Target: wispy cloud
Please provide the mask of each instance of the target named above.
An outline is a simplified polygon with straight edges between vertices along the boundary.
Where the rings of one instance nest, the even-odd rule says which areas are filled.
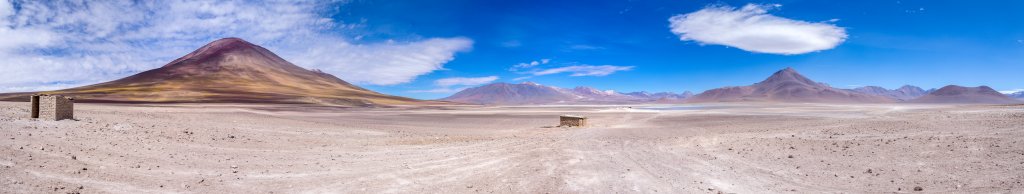
[[[328,17],[332,12],[323,7],[335,7],[336,2],[300,1],[289,2],[283,1],[260,2],[242,1],[20,1],[16,5],[7,0],[0,1],[0,56],[4,60],[0,65],[0,91],[6,92],[71,87],[111,80],[158,67],[211,41],[224,37],[240,37],[270,49],[295,64],[308,68],[318,68],[351,82],[364,84],[387,85],[406,83],[421,75],[443,69],[444,64],[454,59],[456,53],[470,50],[474,41],[467,38],[427,38],[405,42],[393,41],[358,44],[340,33],[360,26],[341,23]]]
[[[435,85],[445,87],[461,85],[464,86],[480,85],[492,82],[498,79],[498,76],[489,76],[485,77],[456,77],[439,79],[435,81]]]
[[[551,63],[551,59],[540,59],[542,60],[519,63],[512,66],[509,70],[515,73],[522,74],[528,74],[528,76],[517,77],[512,79],[514,81],[518,81],[532,78],[538,76],[565,73],[569,73],[570,76],[604,76],[612,74],[619,71],[625,71],[632,70],[634,66],[595,65],[580,64],[575,62],[563,63],[559,63],[560,67],[543,67],[543,65]]]
[[[575,50],[595,50],[606,49],[603,47],[598,46],[583,44],[577,44],[569,46],[570,49]]]
[[[493,82],[500,78],[497,76],[487,76],[485,77],[456,77],[446,78],[435,80],[434,85],[438,87],[433,89],[425,90],[414,90],[409,92],[420,93],[452,93],[460,91],[465,89],[471,86],[481,85]],[[461,87],[453,88],[453,86],[463,86]]]
[[[632,70],[635,66],[624,66],[602,65],[595,66],[593,65],[574,65],[570,66],[562,67],[540,70],[532,73],[535,77],[536,76],[563,73],[571,73],[570,76],[604,76],[620,71],[625,71]]]
[[[749,4],[741,8],[717,5],[708,7],[691,13],[673,16],[669,19],[671,32],[677,35],[684,41],[694,41],[704,44],[725,45],[753,52],[791,55],[831,49],[846,40],[847,36],[844,28],[828,23],[815,23],[784,18],[768,14],[768,10],[774,9],[782,5],[769,5]]]
[[[522,42],[521,42],[518,40],[511,40],[507,41],[500,43],[500,46],[508,48],[516,48],[522,46]]]
[[[425,90],[413,90],[407,92],[416,93],[432,93],[447,94],[454,93],[470,88],[468,87],[462,87],[458,88],[437,88]]]
[[[519,63],[514,65],[508,70],[513,71],[518,71],[524,69],[531,68],[535,67],[539,65],[548,64],[550,61],[550,59],[542,59],[534,61]]]

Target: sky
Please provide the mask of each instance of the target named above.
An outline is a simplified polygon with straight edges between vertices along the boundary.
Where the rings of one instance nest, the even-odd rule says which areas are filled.
[[[698,0],[590,1],[525,0],[519,1],[423,0],[283,1],[20,1],[0,0],[0,92],[41,91],[81,86],[113,80],[158,67],[209,42],[225,37],[238,37],[267,48],[293,63],[308,69],[319,69],[352,83],[382,93],[424,99],[444,98],[462,89],[497,82],[519,83],[527,81],[559,87],[591,86],[603,90],[665,92],[702,91],[719,87],[747,85],[758,82],[776,71],[790,66],[809,78],[840,88],[879,86],[892,89],[909,84],[928,89],[953,84],[968,86],[986,85],[1004,92],[1024,90],[1024,10],[1024,1],[1004,0],[982,1],[905,0],[893,1],[819,1],[789,0],[767,1]]]

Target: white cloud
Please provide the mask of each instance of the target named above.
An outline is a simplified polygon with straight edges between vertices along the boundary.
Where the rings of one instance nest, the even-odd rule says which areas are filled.
[[[508,48],[516,48],[522,46],[522,43],[518,40],[509,40],[511,41],[506,41],[501,43],[500,46]]]
[[[538,65],[547,64],[550,62],[550,59],[541,59],[539,60],[521,63],[519,63],[515,65],[511,68],[508,70],[513,71],[518,71],[522,69],[530,68],[538,66]]]
[[[494,76],[488,76],[486,77],[455,77],[449,78],[439,79],[435,81],[435,85],[445,87],[460,85],[464,86],[468,86],[479,85],[489,83],[495,81],[500,77]]]
[[[571,45],[569,48],[573,50],[597,50],[604,49],[604,47],[590,45],[584,44],[577,44],[575,45]]]
[[[15,9],[8,0],[0,0],[0,66],[0,92],[27,91],[37,89],[65,88],[112,80],[160,66],[209,42],[224,37],[239,37],[266,47],[299,66],[321,69],[353,83],[389,85],[409,82],[418,76],[442,69],[444,64],[454,59],[456,53],[470,50],[474,41],[466,38],[432,38],[403,42],[390,41],[377,43],[356,44],[339,32],[359,26],[338,22],[328,17],[335,2],[298,1],[294,2],[275,1],[267,2],[233,1],[74,1],[67,2],[33,1],[21,1]]]
[[[283,52],[291,55],[303,56],[290,61],[297,64],[310,64],[309,67],[321,69],[345,80],[357,83],[367,83],[381,85],[390,85],[404,83],[411,81],[418,76],[442,69],[444,64],[454,59],[454,53],[470,49],[473,41],[466,38],[434,38],[417,42],[407,43],[386,43],[367,45],[358,45],[346,43],[326,43],[310,47],[304,50],[297,50]]]
[[[452,93],[460,91],[472,86],[480,85],[490,83],[498,79],[498,76],[488,76],[484,77],[456,77],[446,78],[435,80],[434,84],[439,87],[438,88],[427,90],[413,90],[409,92],[417,93]],[[453,89],[452,86],[464,86],[457,88]]]
[[[620,71],[626,71],[630,70],[634,68],[634,66],[624,66],[602,65],[597,66],[589,65],[574,65],[570,66],[548,69],[533,72],[532,75],[536,76],[553,74],[564,73],[566,72],[571,73],[570,76],[603,76],[611,74]]]
[[[518,81],[532,78],[534,76],[525,76],[521,77],[517,77],[511,80],[515,81]]]
[[[726,6],[711,6],[695,12],[673,16],[669,19],[671,32],[677,35],[684,41],[694,41],[704,44],[725,45],[753,52],[791,55],[831,49],[846,40],[847,36],[844,28],[828,23],[815,23],[784,18],[768,14],[767,11],[781,5],[767,5],[749,4],[741,8],[737,8]]]
[[[468,87],[463,87],[459,88],[437,88],[426,90],[412,90],[408,92],[415,93],[436,93],[447,94],[454,93],[470,88]]]
[[[5,18],[9,16],[13,15],[14,11],[13,5],[9,1],[5,0],[1,0],[3,1],[0,1],[0,27],[7,27],[7,22]]]

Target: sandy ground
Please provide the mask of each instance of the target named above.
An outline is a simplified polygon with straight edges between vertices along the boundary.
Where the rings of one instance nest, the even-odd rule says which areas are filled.
[[[871,193],[915,193],[915,187],[926,193],[1024,193],[1024,106],[751,104],[719,106],[701,110],[646,110],[599,106],[493,107],[454,107],[439,109],[351,109],[258,105],[138,105],[76,104],[78,121],[39,121],[27,119],[27,103],[0,102],[0,193],[335,193],[716,193],[830,193],[834,192]],[[554,128],[559,114],[578,114],[591,117],[591,128]]]

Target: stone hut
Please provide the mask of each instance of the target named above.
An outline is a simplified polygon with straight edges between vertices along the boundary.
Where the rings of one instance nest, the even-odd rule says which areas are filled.
[[[563,115],[561,116],[560,117],[560,123],[559,127],[585,127],[587,124],[587,117],[580,116],[574,115]]]
[[[66,97],[61,95],[51,95],[41,94],[31,96],[31,118],[40,118],[46,120],[53,120],[74,119],[73,112],[73,105],[74,99],[70,97]]]

